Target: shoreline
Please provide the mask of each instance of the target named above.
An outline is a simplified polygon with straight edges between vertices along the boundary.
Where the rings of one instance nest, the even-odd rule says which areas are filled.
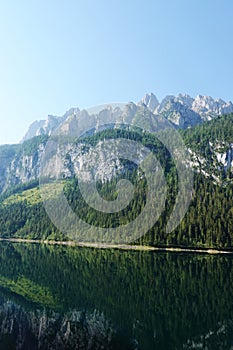
[[[184,252],[188,253],[209,254],[215,255],[218,254],[233,254],[233,251],[221,250],[210,248],[194,248],[172,247],[156,247],[139,245],[123,244],[99,243],[84,242],[64,241],[42,240],[38,240],[18,238],[0,238],[0,242],[6,241],[4,242],[21,243],[28,243],[54,245],[61,245],[66,246],[81,247],[101,249],[115,249],[126,250],[143,251],[166,252],[178,252],[176,253]]]

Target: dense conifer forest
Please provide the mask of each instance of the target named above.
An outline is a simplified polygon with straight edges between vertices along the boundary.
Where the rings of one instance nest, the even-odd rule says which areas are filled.
[[[94,145],[100,141],[113,138],[128,138],[141,143],[154,152],[163,169],[168,187],[165,209],[159,219],[148,233],[135,243],[148,245],[214,248],[233,248],[233,192],[232,169],[226,169],[217,163],[216,148],[222,152],[226,151],[233,142],[233,114],[221,117],[217,117],[210,122],[206,122],[194,128],[180,131],[182,137],[187,147],[200,157],[206,159],[204,173],[197,167],[194,174],[194,183],[191,203],[185,217],[177,228],[172,233],[166,233],[165,229],[174,205],[177,192],[177,173],[172,157],[166,148],[153,136],[142,132],[122,129],[115,130],[109,129],[82,139],[84,143]],[[45,211],[39,192],[39,185],[37,180],[15,187],[2,194],[0,204],[0,236],[5,238],[14,237],[36,239],[66,240],[67,238],[52,224]],[[117,213],[107,214],[96,211],[88,206],[83,200],[78,187],[78,180],[74,178],[67,179],[64,184],[64,192],[73,210],[90,224],[103,227],[115,227],[126,224],[138,216],[145,206],[147,190],[147,181],[135,164],[128,161],[122,160],[124,164],[124,171],[118,174],[111,181],[104,183],[98,182],[97,187],[102,197],[108,200],[113,200],[117,197],[116,185],[120,178],[129,179],[134,185],[136,189],[133,198],[128,207]],[[47,137],[31,139],[21,146],[27,149],[28,153],[33,152],[40,142],[45,142]],[[0,152],[20,152],[20,148],[4,147]]]

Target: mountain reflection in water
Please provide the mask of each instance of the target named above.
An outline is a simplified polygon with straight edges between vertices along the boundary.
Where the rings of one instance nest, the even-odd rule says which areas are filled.
[[[232,313],[233,305],[233,260],[231,256],[216,256],[188,254],[143,252],[137,251],[104,250],[34,244],[10,243],[0,243],[0,349],[6,350],[17,349],[72,349],[153,350],[196,349],[227,350],[232,349],[233,331]]]

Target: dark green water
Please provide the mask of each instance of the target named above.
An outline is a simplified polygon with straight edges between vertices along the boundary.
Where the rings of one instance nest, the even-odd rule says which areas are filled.
[[[162,349],[228,349],[233,349],[233,259],[229,256],[215,256],[169,253],[161,253],[108,250],[101,250],[32,244],[20,244],[0,243],[0,349],[114,349],[143,349],[147,350]]]

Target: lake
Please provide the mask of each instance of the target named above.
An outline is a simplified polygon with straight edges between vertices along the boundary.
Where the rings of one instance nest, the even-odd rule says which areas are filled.
[[[231,256],[201,254],[171,253],[84,248],[18,243],[0,242],[0,349],[91,349],[95,350],[102,349],[130,350],[179,349],[233,349],[233,260]]]

